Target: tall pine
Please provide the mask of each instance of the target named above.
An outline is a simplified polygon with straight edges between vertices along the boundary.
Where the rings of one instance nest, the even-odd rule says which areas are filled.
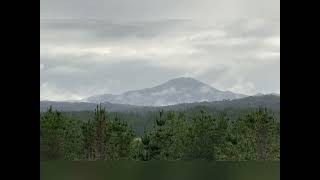
[[[98,160],[102,160],[106,159],[106,134],[107,118],[107,114],[105,108],[102,107],[100,103],[95,110],[93,123],[95,131],[94,138],[93,150],[94,154],[94,158]]]

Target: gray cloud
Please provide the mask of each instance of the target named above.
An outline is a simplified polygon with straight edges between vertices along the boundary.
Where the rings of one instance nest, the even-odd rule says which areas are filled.
[[[250,17],[267,18],[273,18],[278,19],[280,16],[280,0],[223,0],[200,0],[196,1],[192,0],[141,0],[95,0],[91,1],[83,0],[40,0],[40,14],[41,18],[60,18],[64,19],[77,18],[85,18],[121,20],[154,20],[171,18],[178,19],[202,19],[211,21],[214,20],[228,20],[236,18],[246,18]]]
[[[104,93],[111,93],[118,94],[123,92],[126,90],[133,90],[157,85],[171,78],[180,76],[184,72],[178,71],[171,71],[165,68],[157,67],[147,63],[137,61],[139,62],[117,63],[101,66],[94,64],[84,67],[79,66],[77,67],[73,66],[59,65],[48,69],[41,75],[40,86],[44,85],[42,94],[46,97],[46,90],[53,90],[54,92],[49,92],[47,96],[51,96],[53,93],[56,99],[66,99],[67,94],[76,95],[80,97]]]
[[[159,1],[141,0],[93,1],[74,0],[63,1],[41,0],[40,39],[40,79],[41,99],[59,100],[78,99],[88,96],[101,93],[109,93],[118,94],[128,90],[150,87],[179,76],[191,76],[222,90],[231,90],[239,93],[252,94],[259,92],[269,93],[280,91],[280,26],[279,1],[255,1],[249,0],[205,1],[199,2],[189,0],[185,1]]]

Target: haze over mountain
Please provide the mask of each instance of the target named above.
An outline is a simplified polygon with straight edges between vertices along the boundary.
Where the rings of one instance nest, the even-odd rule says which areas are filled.
[[[182,77],[180,78],[172,79],[160,85],[151,88],[141,89],[142,90],[129,91],[119,95],[105,94],[93,96],[87,98],[83,100],[84,102],[95,103],[99,103],[108,102],[118,104],[125,104],[141,106],[162,106],[186,103],[201,102],[206,101],[210,102],[212,101],[231,100],[246,97],[246,95],[234,93],[229,91],[221,91],[210,86],[192,78]]]
[[[280,96],[280,94],[276,93],[262,94],[264,93],[258,93],[253,96],[263,96],[267,95]]]
[[[157,111],[161,109],[166,110],[174,110],[183,111],[189,108],[200,106],[222,110],[226,108],[233,108],[240,109],[264,107],[271,109],[275,111],[280,111],[280,96],[270,95],[262,95],[260,96],[250,96],[243,98],[238,99],[221,101],[205,102],[186,103],[167,106],[158,107],[150,106],[149,107],[145,106],[137,106],[121,104],[114,104],[107,102],[100,104],[104,107],[110,112],[134,112]],[[40,101],[40,112],[47,111],[50,106],[54,109],[61,111],[67,112],[74,111],[72,112],[79,111],[93,111],[98,104],[94,103],[82,102],[69,102],[47,101]]]

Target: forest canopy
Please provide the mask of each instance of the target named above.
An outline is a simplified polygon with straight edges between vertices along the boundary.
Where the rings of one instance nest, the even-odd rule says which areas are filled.
[[[92,112],[60,112],[50,107],[46,112],[40,113],[40,160],[118,160],[122,159],[139,161],[160,160],[228,160],[232,161],[253,160],[280,160],[280,124],[279,113],[275,112],[263,107],[244,110],[232,110],[210,111],[204,107],[198,107],[184,111],[176,111],[172,110],[166,111],[137,113],[123,112],[108,112],[105,108],[100,105]]]

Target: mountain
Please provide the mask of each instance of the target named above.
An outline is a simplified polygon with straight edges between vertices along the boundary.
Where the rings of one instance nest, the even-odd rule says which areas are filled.
[[[272,93],[269,95],[280,96],[280,94],[278,93]]]
[[[150,88],[143,89],[141,90],[129,91],[119,95],[105,94],[93,96],[84,99],[85,102],[94,103],[107,102],[119,104],[126,104],[142,106],[163,106],[184,103],[188,103],[208,101],[219,101],[227,99],[231,100],[245,97],[247,96],[242,94],[238,94],[228,91],[221,91],[210,86],[204,83],[197,80],[190,78],[182,77],[180,78],[172,79],[160,85]]]
[[[280,96],[270,95],[264,95],[260,96],[251,96],[239,99],[218,101],[208,102],[203,102],[187,103],[165,106],[160,107],[148,106],[138,106],[119,104],[114,104],[106,102],[101,104],[110,112],[137,112],[152,111],[167,110],[184,111],[191,108],[198,107],[208,107],[206,108],[221,110],[229,108],[240,109],[252,108],[265,107],[272,110],[276,111],[280,111]],[[93,103],[81,102],[64,102],[44,101],[40,101],[40,112],[46,111],[50,106],[60,111],[93,111],[97,104]]]
[[[258,93],[253,96],[263,96],[267,95],[280,96],[280,94],[276,93],[262,94],[264,93]]]

